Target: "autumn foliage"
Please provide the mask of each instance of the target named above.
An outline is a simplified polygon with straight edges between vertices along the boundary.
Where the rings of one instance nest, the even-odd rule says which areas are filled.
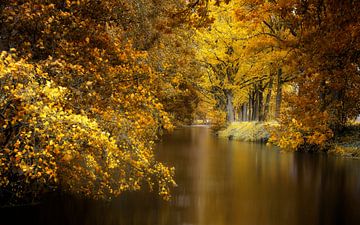
[[[273,130],[271,140],[282,147],[289,149],[305,149],[309,146],[324,150],[331,139],[340,133],[345,125],[360,113],[360,88],[359,64],[360,34],[358,1],[312,0],[306,1],[294,0],[264,1],[260,0],[138,1],[116,0],[40,0],[20,1],[6,0],[0,2],[0,54],[0,179],[1,193],[9,202],[24,196],[33,198],[50,190],[60,190],[94,198],[109,198],[130,190],[138,190],[144,186],[158,189],[160,195],[168,200],[170,188],[174,185],[173,170],[156,161],[153,154],[154,143],[162,133],[173,129],[175,124],[191,123],[198,105],[198,116],[211,120],[219,128],[226,122],[276,120],[279,125]]]
[[[281,125],[283,131],[273,136],[283,147],[292,146],[298,149],[309,145],[324,148],[331,138],[340,134],[348,122],[356,118],[360,111],[359,102],[360,97],[358,89],[360,84],[359,73],[359,47],[360,43],[358,1],[313,1],[280,1],[276,3],[267,3],[269,9],[286,24],[285,28],[292,34],[291,40],[283,40],[289,50],[289,64],[293,65],[295,77],[292,83],[296,90],[286,97],[288,107],[284,109]],[[262,8],[267,4],[263,3]]]
[[[360,113],[359,49],[360,42],[359,9],[359,1],[311,0],[307,1],[295,0],[264,1],[260,0],[234,0],[227,4],[223,4],[219,7],[209,7],[209,14],[216,19],[212,26],[202,29],[197,41],[199,47],[198,58],[204,62],[206,70],[203,76],[203,87],[213,99],[213,105],[216,110],[221,110],[227,114],[227,122],[240,121],[253,121],[276,120],[280,125],[273,129],[271,141],[286,149],[326,149],[328,143],[342,131],[344,127]]]
[[[179,117],[174,108],[180,103],[194,94],[184,76],[189,73],[190,60],[182,61],[183,70],[161,69],[171,67],[179,62],[172,58],[170,49],[165,46],[168,28],[178,22],[172,21],[168,11],[169,3],[165,2],[154,7],[153,3],[144,4],[142,8],[136,8],[133,2],[110,0],[103,1],[83,0],[77,1],[34,0],[30,1],[4,1],[0,3],[1,17],[1,40],[0,81],[1,96],[0,101],[1,130],[0,135],[0,174],[2,194],[11,201],[20,197],[35,197],[40,194],[52,190],[59,189],[64,191],[94,198],[109,198],[130,190],[138,190],[143,186],[157,188],[160,195],[167,200],[170,195],[170,188],[175,185],[173,178],[174,170],[155,161],[153,150],[154,143],[162,132],[173,129],[173,122],[183,120],[191,116],[193,104],[187,107],[186,115]],[[160,11],[156,17],[149,17],[145,22],[154,26],[137,26],[137,18]],[[162,51],[169,58],[160,60],[154,56]],[[163,29],[156,30],[156,23],[163,23]],[[180,49],[183,44],[179,44],[176,48]],[[182,7],[174,9],[177,13]],[[156,35],[156,31],[165,37]]]

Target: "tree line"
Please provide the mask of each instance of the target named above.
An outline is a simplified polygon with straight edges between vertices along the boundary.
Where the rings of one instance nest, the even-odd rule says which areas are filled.
[[[271,140],[284,148],[299,149],[313,147],[323,149],[328,142],[340,134],[346,126],[360,114],[359,93],[359,77],[360,73],[359,56],[359,42],[360,44],[358,1],[312,0],[271,1],[267,0],[234,0],[226,4],[208,7],[207,14],[215,19],[213,25],[197,30],[196,43],[198,51],[197,57],[202,62],[203,70],[202,86],[213,100],[208,107],[222,115],[223,122],[244,121],[255,121],[276,120],[280,126],[272,132]]]

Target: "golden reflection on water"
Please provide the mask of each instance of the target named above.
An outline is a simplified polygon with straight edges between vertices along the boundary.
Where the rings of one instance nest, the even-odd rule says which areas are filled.
[[[191,137],[193,146],[186,151],[191,153],[192,166],[188,165],[187,173],[191,173],[197,178],[191,181],[195,192],[190,196],[183,196],[177,203],[191,208],[193,217],[188,224],[213,225],[243,224],[248,225],[257,224],[261,225],[272,224],[337,224],[341,221],[347,224],[357,224],[360,220],[357,210],[360,205],[360,161],[356,161],[322,155],[287,152],[283,153],[261,144],[251,143],[245,143],[216,139],[210,135],[208,130],[199,132],[199,128],[191,133]]]
[[[179,186],[173,190],[173,199],[169,202],[164,202],[154,193],[149,193],[145,191],[138,193],[128,193],[111,202],[101,202],[78,199],[67,196],[60,196],[39,206],[0,210],[0,225],[12,225],[16,224],[39,225],[339,225],[360,225],[360,160],[337,158],[325,155],[286,152],[282,153],[275,149],[261,144],[221,140],[213,136],[208,128],[200,127],[176,130],[174,134],[165,137],[158,147],[158,158],[167,164],[176,167],[176,179]]]

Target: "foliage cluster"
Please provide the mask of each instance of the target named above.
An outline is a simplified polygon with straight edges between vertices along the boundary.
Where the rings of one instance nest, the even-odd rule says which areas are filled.
[[[228,123],[235,120],[246,121],[259,121],[275,119],[280,122],[280,126],[274,130],[271,140],[283,148],[302,149],[309,147],[326,148],[328,142],[341,133],[348,122],[354,119],[360,112],[359,48],[360,50],[359,1],[312,0],[306,1],[296,0],[284,1],[234,0],[219,7],[209,8],[209,13],[216,19],[212,26],[201,30],[197,37],[199,52],[198,57],[203,63],[205,70],[202,86],[215,102],[214,109],[225,111]]]
[[[189,36],[185,31],[187,21],[190,26],[191,8],[198,8],[197,4],[192,6],[181,0],[173,1],[63,0],[41,0],[19,1],[5,0],[0,3],[1,38],[0,103],[1,128],[0,133],[0,177],[1,195],[11,202],[20,197],[36,198],[39,194],[56,189],[94,198],[109,198],[130,190],[137,190],[144,186],[157,188],[160,195],[167,200],[170,196],[169,189],[175,185],[173,169],[155,161],[153,150],[154,143],[163,132],[173,129],[175,123],[189,122],[197,102],[196,92],[192,88],[193,77],[197,68],[191,47],[188,43]]]

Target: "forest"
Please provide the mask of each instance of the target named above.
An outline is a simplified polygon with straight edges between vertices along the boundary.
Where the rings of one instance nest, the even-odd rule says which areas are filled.
[[[291,151],[328,151],[336,140],[349,130],[358,129],[355,120],[360,112],[360,1],[352,0],[128,0],[2,0],[0,4],[0,194],[1,203],[15,204],[25,198],[31,201],[48,192],[60,191],[94,199],[110,199],[128,191],[135,191],[143,188],[156,191],[164,200],[171,197],[170,189],[175,186],[175,169],[155,160],[154,147],[163,135],[178,127],[200,121],[210,123],[214,129],[222,129],[234,122],[244,122],[271,123],[269,143]]]

